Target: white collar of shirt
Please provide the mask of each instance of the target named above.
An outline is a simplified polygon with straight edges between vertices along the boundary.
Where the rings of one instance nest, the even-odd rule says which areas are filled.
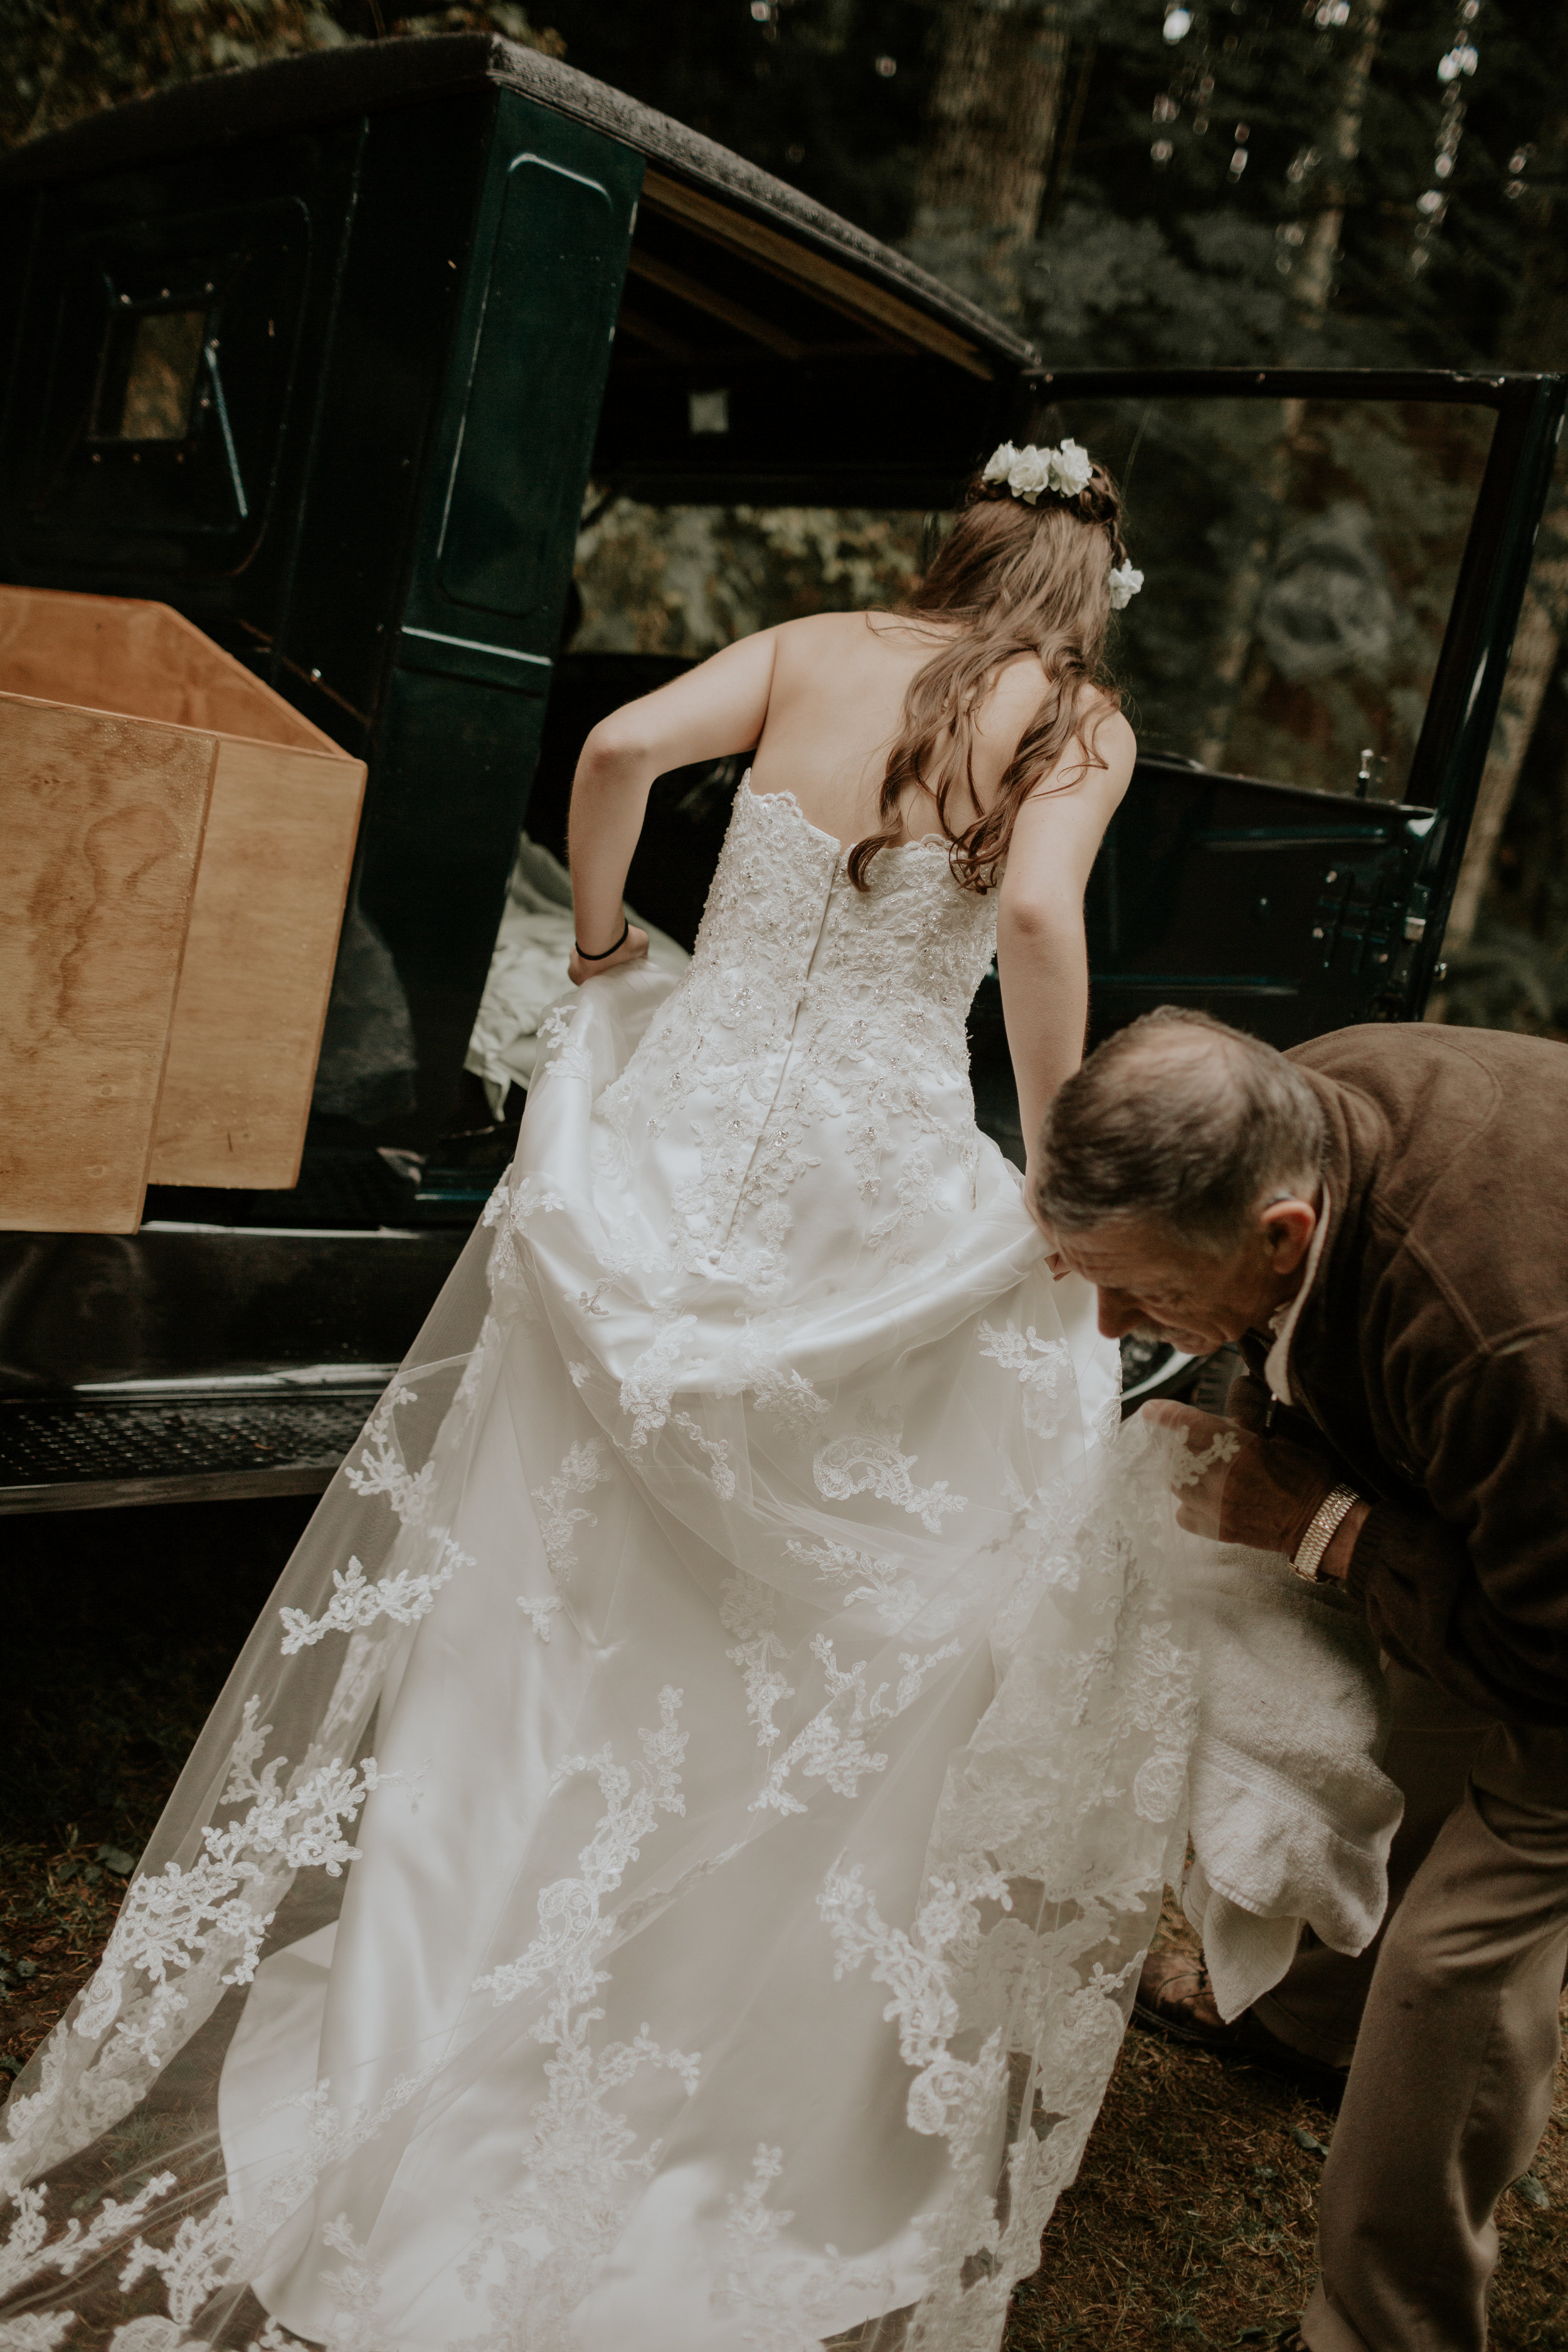
[[[1324,1249],[1330,1224],[1331,1197],[1325,1181],[1320,1185],[1317,1223],[1306,1261],[1302,1280],[1297,1293],[1269,1318],[1268,1328],[1275,1336],[1264,1366],[1266,1381],[1273,1397],[1288,1406],[1293,1403],[1289,1377],[1289,1351],[1301,1310],[1316,1276]]]

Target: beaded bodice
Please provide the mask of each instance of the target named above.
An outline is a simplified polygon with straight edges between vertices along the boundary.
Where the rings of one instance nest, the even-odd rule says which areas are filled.
[[[743,783],[714,877],[690,967],[598,1108],[634,1165],[640,1136],[694,1147],[687,1175],[671,1202],[670,1245],[677,1264],[725,1264],[751,1293],[765,1295],[781,1278],[792,1189],[809,1170],[840,1167],[852,1175],[867,1215],[863,1240],[875,1249],[898,1245],[924,1213],[962,1206],[948,1179],[972,1172],[978,1146],[969,1083],[965,1015],[995,949],[995,899],[960,888],[951,871],[945,839],[936,835],[879,854],[863,893],[849,881],[841,844],[806,821],[791,793],[755,794]]]

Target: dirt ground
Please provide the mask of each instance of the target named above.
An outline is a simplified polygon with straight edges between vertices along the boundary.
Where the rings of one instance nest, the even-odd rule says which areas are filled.
[[[1314,2273],[1312,2201],[1335,2118],[1311,2098],[1253,2069],[1224,2067],[1209,2054],[1131,2032],[1074,2188],[1062,2200],[1043,2242],[1041,2271],[1019,2287],[1004,2352],[1105,2352],[1106,2347],[1267,2346],[1300,2311]],[[1525,2186],[1506,2195],[1497,2216],[1503,2246],[1491,2301],[1490,2352],[1568,2352],[1568,2058],[1559,2062],[1555,2111]],[[1195,1940],[1169,1901],[1163,1937],[1194,1948]]]
[[[310,1510],[293,1502],[39,1518],[6,1525],[6,1746],[0,1753],[0,2065],[14,2075],[92,1970],[132,1866],[203,1717]],[[1043,2242],[1041,2270],[1018,2288],[1004,2352],[1154,2352],[1152,2347],[1264,2346],[1300,2312],[1313,2271],[1312,2199],[1334,2118],[1308,2096],[1266,2075],[1133,2032],[1128,2038],[1075,2188],[1063,2199]],[[1568,2066],[1561,2067],[1555,2112],[1530,2176],[1501,2204],[1502,2255],[1492,2300],[1491,2352],[1568,2352]],[[1163,1936],[1192,1939],[1170,1906]]]

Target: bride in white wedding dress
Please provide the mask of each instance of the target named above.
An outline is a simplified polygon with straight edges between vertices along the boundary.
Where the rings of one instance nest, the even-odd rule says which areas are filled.
[[[0,2271],[0,2345],[332,2347],[340,2352],[808,2352],[820,2343],[991,2352],[1103,2094],[1178,1825],[1193,1707],[1191,1670],[1102,1470],[1117,1415],[1117,1364],[1084,1285],[1054,1279],[1016,1171],[974,1126],[963,1024],[994,950],[1026,1136],[1080,1053],[1087,1005],[1081,894],[1134,748],[1097,667],[1110,610],[1131,593],[1112,485],[1072,446],[997,453],[905,613],[813,616],[742,642],[595,730],[580,763],[571,817],[579,991],[552,1016],[512,1167],[408,1362],[310,1527],[185,1769],[93,1980],[16,2088],[1,2152],[16,2223]],[[620,912],[626,872],[655,774],[753,745],[689,971],[656,971]]]

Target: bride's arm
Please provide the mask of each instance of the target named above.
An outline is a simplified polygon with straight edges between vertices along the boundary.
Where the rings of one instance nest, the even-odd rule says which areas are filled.
[[[654,693],[620,708],[599,723],[586,738],[574,776],[567,830],[576,941],[591,951],[611,946],[624,925],[622,904],[628,867],[641,831],[650,786],[658,776],[687,764],[751,750],[762,735],[772,685],[776,632],[770,629],[739,641]],[[587,962],[574,953],[568,970],[574,983],[647,954],[647,935],[636,930],[616,953]]]
[[[1057,1089],[1080,1065],[1087,1023],[1089,985],[1083,913],[1084,892],[1100,842],[1131,778],[1136,741],[1127,722],[1117,714],[1101,721],[1096,732],[1096,754],[1106,765],[1083,772],[1083,751],[1075,741],[1020,809],[1010,845],[998,906],[998,967],[1006,1034],[1018,1097],[1023,1137],[1031,1161],[1046,1108]],[[1078,777],[1059,790],[1063,776]]]

